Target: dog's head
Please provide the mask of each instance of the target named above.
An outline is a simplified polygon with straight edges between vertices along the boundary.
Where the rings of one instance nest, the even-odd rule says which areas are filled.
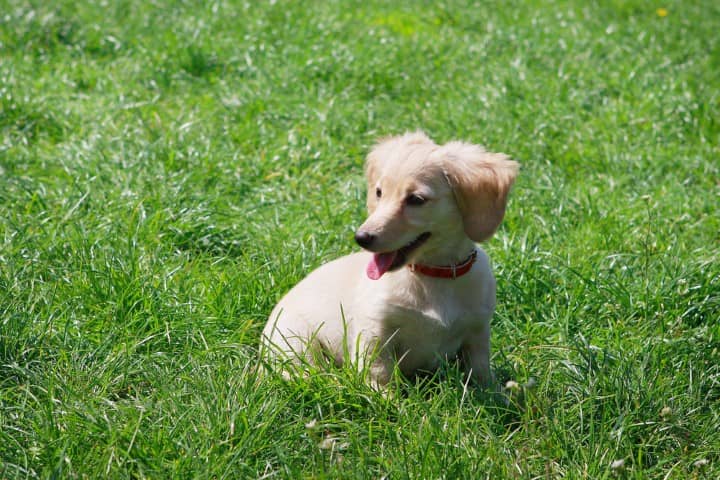
[[[487,152],[480,146],[457,142],[439,146],[421,132],[384,139],[371,150],[366,162],[368,218],[357,231],[355,237],[360,246],[374,253],[373,259],[368,267],[368,277],[375,279],[380,278],[385,272],[394,270],[417,258],[429,257],[436,258],[446,252],[452,255],[452,249],[470,239],[477,242],[489,239],[498,227],[504,215],[508,194],[517,174],[518,164],[503,154]]]

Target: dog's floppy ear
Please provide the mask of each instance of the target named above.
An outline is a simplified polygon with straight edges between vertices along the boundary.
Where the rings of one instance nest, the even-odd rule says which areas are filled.
[[[504,154],[487,152],[481,146],[458,142],[450,142],[435,153],[441,156],[444,171],[452,189],[463,219],[465,233],[474,241],[480,242],[491,237],[498,227],[504,216],[508,194],[518,172],[519,165]]]

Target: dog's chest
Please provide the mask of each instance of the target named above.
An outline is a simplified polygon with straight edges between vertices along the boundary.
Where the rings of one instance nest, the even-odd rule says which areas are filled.
[[[452,309],[440,311],[429,309],[421,311],[409,309],[396,309],[386,318],[385,327],[385,337],[389,339],[388,346],[393,352],[403,373],[407,375],[412,375],[419,370],[435,370],[443,359],[456,357],[467,337],[471,322],[469,318]]]
[[[441,291],[417,292],[411,296],[392,299],[385,305],[382,322],[386,335],[392,336],[392,343],[400,353],[406,355],[408,362],[423,364],[441,357],[455,355],[470,331],[474,330],[476,325],[485,320],[479,313],[476,304],[466,295],[459,295],[451,290]]]
[[[426,328],[442,330],[462,327],[465,320],[473,315],[481,306],[475,291],[471,286],[445,281],[431,287],[423,285],[411,285],[404,289],[397,290],[392,294],[387,295],[384,302],[386,310],[387,320],[392,323],[402,317],[401,324],[417,324]]]
[[[394,331],[398,330],[401,337],[418,337],[427,339],[453,337],[460,335],[472,327],[474,317],[470,308],[463,309],[460,305],[425,305],[420,308],[414,308],[406,306],[390,306],[385,313],[383,323],[386,329]]]

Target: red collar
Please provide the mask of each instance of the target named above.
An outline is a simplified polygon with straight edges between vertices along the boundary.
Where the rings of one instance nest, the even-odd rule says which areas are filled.
[[[455,279],[469,272],[477,258],[477,252],[475,249],[470,255],[470,256],[460,263],[447,266],[434,266],[419,264],[409,264],[408,266],[413,273],[420,273],[432,277],[440,278]]]

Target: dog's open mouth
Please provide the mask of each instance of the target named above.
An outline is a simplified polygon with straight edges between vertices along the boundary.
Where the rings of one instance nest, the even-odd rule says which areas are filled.
[[[386,272],[398,269],[405,264],[410,253],[420,246],[431,236],[431,232],[425,232],[409,243],[397,250],[389,252],[374,253],[372,259],[369,263],[366,270],[367,275],[371,280],[376,280],[382,277]]]

